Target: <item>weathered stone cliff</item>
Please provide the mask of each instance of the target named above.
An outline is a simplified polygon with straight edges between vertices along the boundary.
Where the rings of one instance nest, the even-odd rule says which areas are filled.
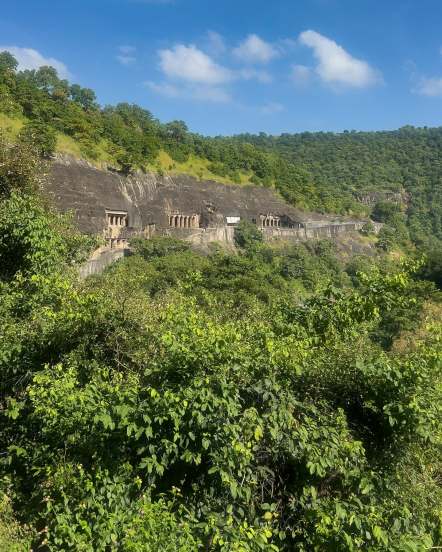
[[[315,224],[327,224],[331,217],[303,212],[289,205],[272,190],[263,187],[226,185],[211,181],[199,181],[186,175],[172,176],[159,176],[151,173],[134,175],[126,177],[116,172],[100,170],[85,162],[64,156],[56,159],[52,167],[52,175],[46,190],[60,211],[73,210],[78,226],[82,231],[92,233],[102,233],[107,227],[106,211],[119,211],[127,213],[127,226],[134,229],[143,229],[152,224],[161,229],[170,227],[170,215],[177,213],[185,215],[199,214],[200,227],[218,227],[226,225],[229,217],[259,221],[260,216],[269,214],[279,217],[286,217],[295,228],[311,223]]]
[[[150,238],[153,234],[172,235],[189,241],[203,250],[212,241],[234,244],[234,225],[240,220],[254,221],[261,229],[265,240],[298,241],[321,238],[334,238],[360,229],[365,222],[360,220],[351,221],[336,217],[303,212],[289,205],[274,191],[263,187],[226,185],[211,181],[200,181],[185,175],[173,176],[159,176],[152,173],[125,176],[117,172],[98,169],[87,162],[60,155],[52,164],[51,176],[45,191],[57,209],[63,212],[73,211],[78,228],[84,232],[106,236],[107,246],[96,251],[89,261],[79,270],[82,276],[101,272],[107,265],[124,256],[129,236],[140,234]]]

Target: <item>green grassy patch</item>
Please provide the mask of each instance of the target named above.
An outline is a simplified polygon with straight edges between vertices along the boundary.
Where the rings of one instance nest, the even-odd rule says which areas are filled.
[[[57,133],[57,144],[56,148],[57,152],[68,154],[74,157],[79,158],[83,157],[80,148],[79,144],[72,138],[66,135],[61,133]]]
[[[181,163],[174,161],[166,151],[161,150],[154,162],[147,164],[146,168],[154,172],[174,175],[179,174],[185,174],[200,180],[213,180],[224,184],[241,185],[249,185],[253,172],[240,172],[238,181],[234,181],[227,176],[221,176],[209,170],[210,160],[190,155],[187,161]],[[88,153],[76,139],[57,131],[57,139],[56,152],[69,155],[77,159],[85,159],[100,168],[109,165],[116,166],[118,165],[110,144],[104,139],[95,145],[93,153]],[[11,142],[15,142],[21,129],[26,122],[27,118],[16,116],[12,117],[0,112],[0,128]]]
[[[26,121],[27,120],[23,117],[18,116],[12,117],[4,113],[0,113],[0,128],[5,134],[8,139],[15,141],[21,129]]]
[[[240,181],[234,182],[231,178],[218,175],[209,170],[210,162],[209,160],[193,155],[190,155],[187,161],[181,163],[173,160],[169,154],[161,149],[154,163],[149,164],[147,168],[155,172],[162,172],[166,174],[186,174],[194,177],[199,180],[214,180],[221,183],[228,184],[249,184],[252,173],[240,173]]]

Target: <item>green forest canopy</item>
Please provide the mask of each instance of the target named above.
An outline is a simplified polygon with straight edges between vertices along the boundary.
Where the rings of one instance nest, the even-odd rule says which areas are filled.
[[[172,170],[175,163],[184,163],[191,157],[205,161],[204,171],[197,174],[221,178],[236,182],[248,181],[265,186],[273,186],[291,203],[305,209],[341,214],[368,215],[372,208],[357,201],[360,194],[377,191],[380,202],[386,192],[398,192],[401,212],[385,221],[404,239],[410,237],[418,245],[432,245],[442,238],[442,128],[419,128],[407,127],[391,132],[364,132],[283,134],[279,136],[245,134],[233,137],[206,137],[190,132],[183,120],[162,124],[146,109],[126,103],[100,108],[93,91],[59,78],[54,68],[42,67],[37,70],[17,71],[17,62],[10,53],[4,52],[0,54],[0,111],[11,117],[19,117],[26,122],[20,136],[38,143],[41,153],[50,154],[56,146],[57,135],[73,138],[85,157],[105,160],[127,172],[137,169],[147,170],[155,167],[161,152],[167,152],[173,161],[165,170]]]
[[[103,275],[80,281],[76,267],[91,249],[92,241],[70,227],[69,219],[52,212],[38,194],[45,170],[27,141],[0,147],[0,551],[27,552],[32,548],[49,552],[206,552],[313,551],[422,552],[442,546],[442,459],[441,298],[418,259],[395,263],[381,248],[378,256],[342,258],[330,241],[269,247],[244,227],[236,237],[242,249],[232,255],[216,248],[206,257],[191,250],[188,244],[168,238],[134,241],[134,255],[112,266]]]

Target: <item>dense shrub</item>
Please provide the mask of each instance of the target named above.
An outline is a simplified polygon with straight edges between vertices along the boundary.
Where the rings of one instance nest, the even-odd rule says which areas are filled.
[[[442,547],[441,503],[442,365],[440,319],[425,320],[424,313],[437,313],[437,255],[425,263],[409,260],[398,263],[380,248],[378,257],[355,259],[344,265],[328,241],[273,247],[263,245],[255,227],[239,226],[239,250],[234,253],[216,250],[206,256],[192,252],[187,244],[168,238],[133,241],[135,254],[109,268],[103,275],[80,281],[72,265],[83,258],[92,242],[71,229],[68,218],[54,214],[38,194],[40,162],[25,143],[1,149],[0,183],[0,547],[17,552],[32,548],[53,551],[203,551],[207,552],[314,551],[421,552]],[[0,78],[15,80],[26,115],[49,120],[59,103],[70,97],[83,118],[71,120],[73,133],[103,116],[109,133],[138,156],[140,137],[156,126],[147,112],[125,104],[99,112],[92,94],[62,82],[50,67],[16,75],[12,59],[0,54]],[[237,147],[218,141],[229,153],[229,170],[254,166],[263,180],[273,158],[246,147]],[[190,136],[180,121],[161,129],[163,138],[187,151]],[[403,221],[403,214],[393,213],[378,242],[388,250]],[[215,162],[220,152],[208,142],[193,137]],[[298,195],[308,189],[308,181],[295,179]],[[39,102],[26,100],[29,90],[38,92]],[[333,205],[336,196],[324,194],[324,204]],[[253,165],[245,163],[245,155],[253,156]],[[410,345],[403,336],[414,335]]]
[[[53,128],[46,124],[38,121],[33,121],[25,124],[25,125],[20,133],[19,138],[21,141],[30,145],[44,157],[48,158],[55,152],[57,139],[56,138],[56,134]]]
[[[173,253],[188,251],[191,246],[187,243],[172,237],[156,237],[148,240],[140,238],[135,238],[130,242],[136,253],[143,257],[144,259],[148,260],[169,255]]]
[[[255,224],[251,222],[246,220],[242,220],[234,229],[234,240],[235,244],[239,247],[247,250],[257,248],[255,247],[264,240],[262,234]]]

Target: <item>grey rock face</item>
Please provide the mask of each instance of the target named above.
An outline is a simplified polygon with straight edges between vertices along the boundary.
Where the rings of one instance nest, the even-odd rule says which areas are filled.
[[[302,225],[314,221],[320,225],[326,224],[330,217],[302,212],[289,205],[273,191],[262,187],[225,185],[211,181],[200,181],[185,175],[161,177],[153,174],[138,174],[126,177],[116,172],[100,170],[86,163],[65,156],[53,162],[51,178],[46,190],[52,198],[56,208],[64,212],[70,210],[74,211],[79,230],[96,234],[105,231],[107,225],[106,211],[125,211],[128,215],[128,227],[141,230],[150,225],[155,225],[157,229],[170,227],[169,215],[177,214],[190,215],[199,214],[201,227],[220,227],[226,225],[227,216],[259,221],[260,215],[271,215],[279,217],[288,217]]]
[[[141,235],[147,238],[157,235],[171,235],[190,241],[196,246],[204,247],[214,240],[233,245],[233,224],[245,219],[254,222],[261,228],[266,241],[282,240],[287,241],[297,241],[322,238],[334,238],[344,233],[358,231],[366,221],[352,220],[301,211],[288,204],[274,191],[263,187],[226,185],[211,181],[200,181],[186,175],[172,176],[161,176],[151,173],[126,176],[111,170],[101,170],[84,161],[65,156],[60,156],[53,162],[50,180],[45,191],[52,199],[55,207],[62,212],[73,211],[78,228],[85,233],[104,235],[108,249],[127,248],[130,236]],[[107,262],[107,257],[103,256],[103,263]]]

